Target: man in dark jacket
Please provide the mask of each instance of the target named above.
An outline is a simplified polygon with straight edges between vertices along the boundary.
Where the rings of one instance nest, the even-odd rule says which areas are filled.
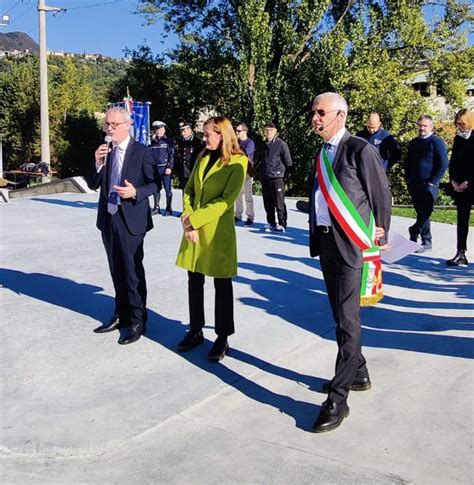
[[[382,124],[378,113],[374,112],[369,115],[367,122],[366,127],[356,135],[365,139],[370,143],[377,148],[382,158],[385,170],[389,170],[393,165],[401,159],[401,151],[397,142],[393,136],[387,131],[382,128]]]
[[[348,108],[345,99],[336,93],[323,93],[314,99],[312,123],[314,132],[325,142],[318,156],[310,196],[310,253],[312,257],[319,256],[323,275],[336,327],[336,340],[338,348],[334,378],[321,389],[328,394],[328,399],[322,404],[320,413],[313,426],[313,432],[324,432],[336,429],[350,412],[346,402],[350,391],[366,391],[372,387],[367,366],[361,347],[362,332],[360,314],[360,299],[363,277],[363,250],[360,243],[361,231],[368,227],[371,220],[375,227],[375,238],[382,248],[386,245],[390,225],[391,197],[386,176],[377,150],[366,141],[350,134],[345,127]],[[370,245],[374,242],[371,234]]]
[[[133,343],[145,333],[147,317],[146,303],[147,293],[145,275],[143,264],[143,243],[145,235],[153,226],[148,198],[156,192],[156,175],[153,161],[147,147],[134,141],[129,135],[131,121],[129,113],[124,108],[110,108],[106,114],[105,129],[110,141],[99,146],[95,153],[95,164],[88,180],[89,187],[94,190],[100,187],[100,192],[97,216],[97,227],[101,232],[115,291],[115,311],[110,321],[95,329],[94,333],[106,333],[122,327],[126,328],[117,342],[122,345]]]
[[[417,215],[415,224],[409,228],[410,239],[415,242],[421,237],[422,246],[417,252],[424,252],[432,248],[432,237],[430,227],[430,219],[438,192],[439,184],[449,165],[446,146],[443,140],[432,133],[434,129],[433,119],[428,115],[423,115],[417,121],[419,136],[409,142],[405,168],[405,174],[409,192]]]
[[[292,162],[291,156],[287,143],[277,136],[277,130],[274,123],[267,123],[264,128],[267,140],[263,147],[261,156],[260,177],[262,185],[262,194],[268,225],[264,228],[268,232],[272,231],[281,232],[285,232],[287,225],[287,211],[285,203],[285,183],[288,178]],[[278,220],[278,224],[276,224],[275,213],[275,209]]]
[[[175,172],[179,179],[180,183],[180,188],[184,190],[198,155],[204,146],[203,142],[194,133],[191,124],[186,122],[180,123],[180,130],[181,136],[177,145],[177,154],[175,166]]]
[[[159,177],[158,190],[154,198],[154,208],[151,215],[156,215],[160,213],[160,209],[159,205],[160,199],[160,193],[163,186],[166,194],[166,208],[163,215],[166,216],[172,215],[172,200],[171,177],[174,161],[174,155],[175,151],[173,142],[166,135],[166,124],[161,121],[155,121],[152,125],[155,130],[155,134],[152,140],[150,148],[149,148],[154,159],[157,167]]]

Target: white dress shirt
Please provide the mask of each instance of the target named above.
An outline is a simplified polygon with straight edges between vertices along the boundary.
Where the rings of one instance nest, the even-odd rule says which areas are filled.
[[[319,184],[314,197],[315,203],[316,225],[322,225],[330,226],[332,225],[327,204],[325,200]],[[330,156],[332,162],[334,161],[337,153],[338,146],[342,138],[346,131],[345,126],[332,137],[325,143],[332,146]]]

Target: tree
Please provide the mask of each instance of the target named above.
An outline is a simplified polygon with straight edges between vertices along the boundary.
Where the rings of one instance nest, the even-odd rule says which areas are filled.
[[[9,61],[7,69],[0,73],[0,105],[1,109],[0,126],[2,137],[5,164],[7,168],[17,168],[21,163],[29,162],[40,153],[39,132],[39,111],[40,107],[39,96],[39,65],[37,57],[29,56],[20,62],[13,62]]]
[[[86,144],[92,139],[95,143],[97,139],[97,123],[94,116],[95,112],[104,110],[107,101],[106,88],[110,82],[124,72],[125,63],[109,60],[96,63],[78,58],[60,58],[50,57],[48,60],[49,112],[52,167],[60,171],[61,175],[85,174],[80,158],[89,155],[83,151],[84,145],[80,138],[87,138]],[[40,139],[39,63],[36,56],[31,55],[20,59],[2,60],[2,72],[0,72],[0,105],[2,112],[0,123],[3,144],[5,167],[12,169],[17,168],[23,163],[39,159],[41,154]],[[70,132],[72,127],[78,131],[74,135]]]
[[[418,62],[424,61],[433,67],[433,76],[442,81],[450,100],[458,98],[464,82],[473,74],[465,54],[466,38],[461,34],[469,18],[468,6],[459,0],[441,0],[436,3],[440,17],[426,14],[432,3],[421,0],[243,0],[141,0],[140,11],[149,23],[162,17],[166,28],[179,35],[180,43],[171,56],[171,60],[189,61],[189,73],[196,72],[207,87],[208,96],[199,98],[232,118],[246,120],[260,134],[264,123],[271,119],[279,125],[281,133],[289,143],[296,163],[290,191],[303,194],[319,141],[310,134],[309,112],[312,100],[318,93],[330,90],[339,92],[347,98],[350,108],[348,127],[358,130],[371,110],[381,112],[386,127],[403,141],[413,137],[415,120],[426,108],[423,99],[408,86],[407,82]]]

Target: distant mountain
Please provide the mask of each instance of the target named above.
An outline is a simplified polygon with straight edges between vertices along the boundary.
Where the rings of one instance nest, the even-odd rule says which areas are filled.
[[[0,33],[0,50],[8,51],[17,50],[22,51],[26,49],[35,54],[39,54],[39,46],[30,36],[25,33],[21,32],[12,32],[10,33]]]

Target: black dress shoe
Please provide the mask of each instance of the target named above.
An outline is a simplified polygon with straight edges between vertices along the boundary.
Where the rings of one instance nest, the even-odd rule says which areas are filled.
[[[104,324],[101,326],[94,329],[93,332],[98,334],[110,332],[115,330],[121,328],[125,327],[126,325],[121,323],[118,315],[113,315],[109,321],[108,323]]]
[[[340,403],[333,402],[333,401],[329,399],[322,404],[320,413],[313,426],[312,431],[316,433],[320,433],[330,431],[336,429],[349,414],[349,408],[346,402]]]
[[[369,376],[363,377],[356,377],[353,382],[349,388],[352,391],[365,391],[371,389],[371,382]],[[326,382],[322,387],[321,391],[324,393],[329,394],[331,387],[331,382]]]
[[[226,336],[222,337],[218,336],[211,349],[208,355],[208,360],[212,362],[218,362],[223,359],[225,355],[229,353],[229,345]]]
[[[121,345],[125,345],[133,343],[140,339],[140,337],[144,334],[146,330],[144,325],[133,325],[127,328],[126,327],[124,334],[119,338],[118,343]]]
[[[454,258],[451,259],[446,261],[446,265],[449,266],[468,266],[468,261],[466,257],[465,250],[458,250],[458,251]]]
[[[353,382],[349,388],[349,390],[354,391],[365,391],[371,389],[371,382],[369,376],[363,377],[356,377]],[[329,394],[331,387],[331,382],[326,382],[322,387],[321,391],[324,393]]]
[[[204,339],[203,332],[201,331],[189,330],[186,334],[184,338],[179,342],[177,346],[177,350],[181,352],[186,352],[203,343]]]

